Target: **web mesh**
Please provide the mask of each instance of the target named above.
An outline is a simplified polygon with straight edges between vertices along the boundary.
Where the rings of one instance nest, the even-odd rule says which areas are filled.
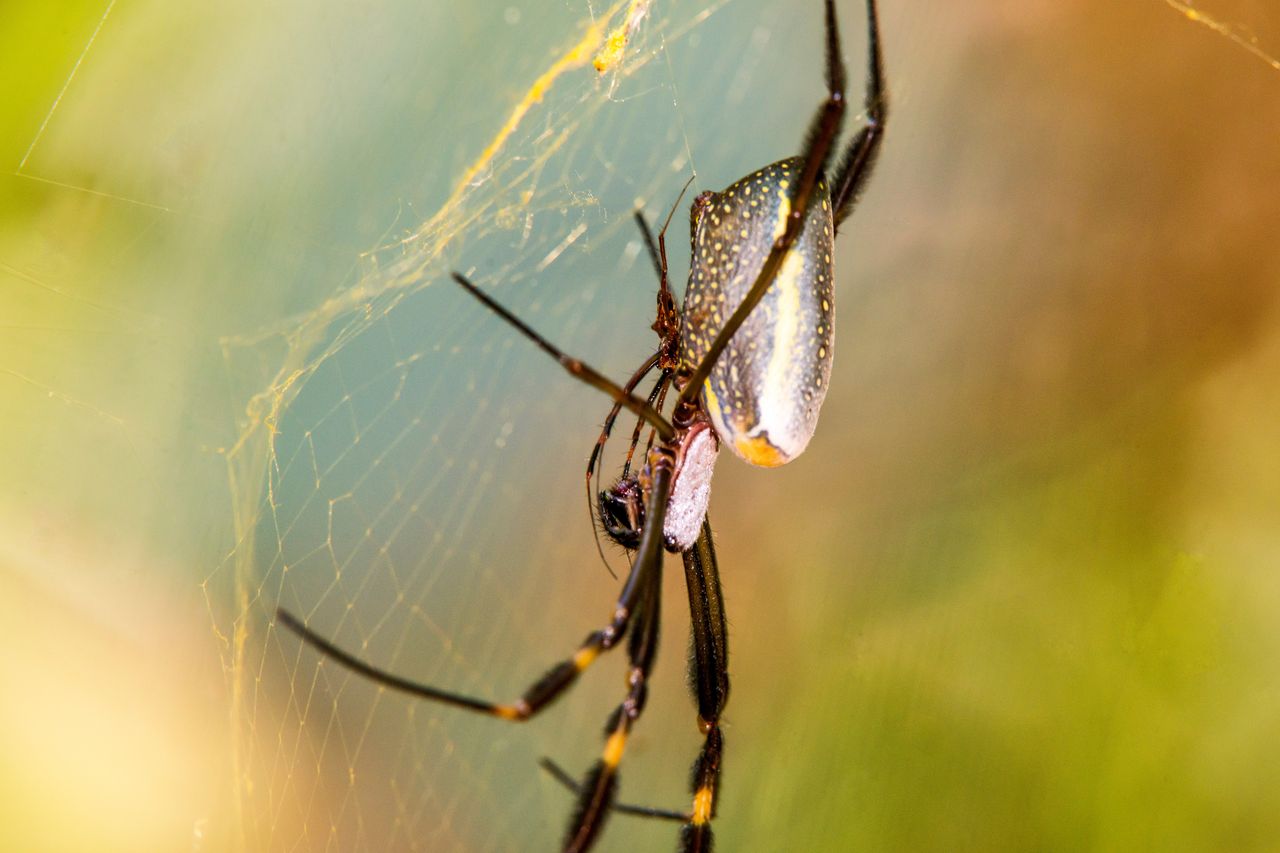
[[[450,175],[453,186],[431,216],[404,213],[346,283],[323,303],[262,334],[224,342],[233,373],[258,363],[270,372],[266,389],[255,396],[230,459],[239,541],[232,559],[240,615],[228,635],[239,741],[236,769],[247,845],[273,849],[546,849],[561,832],[573,798],[539,775],[536,759],[546,751],[578,770],[595,755],[604,714],[620,697],[616,676],[600,675],[543,719],[519,728],[387,694],[319,657],[263,618],[279,603],[344,648],[405,676],[476,695],[508,700],[606,616],[617,585],[597,562],[580,487],[581,466],[608,401],[575,383],[447,280],[450,269],[463,270],[530,323],[576,353],[625,353],[601,368],[623,377],[651,345],[653,274],[630,213],[637,206],[661,218],[694,165],[665,45],[693,37],[719,4],[683,9],[632,2],[597,9],[567,28],[530,33],[544,38],[541,68],[524,61],[501,124],[472,130],[456,145],[479,153]],[[685,698],[669,703],[686,730],[657,795],[676,804],[684,800],[683,769],[698,743]],[[710,79],[733,80],[730,54],[721,51],[705,71]],[[662,731],[659,713],[633,748],[642,757]],[[676,269],[687,225],[682,212],[671,229]],[[494,46],[476,59],[503,62]]]

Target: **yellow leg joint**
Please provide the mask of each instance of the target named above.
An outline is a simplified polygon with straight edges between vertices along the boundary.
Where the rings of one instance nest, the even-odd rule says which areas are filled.
[[[627,735],[625,731],[619,730],[610,735],[606,743],[602,758],[604,765],[609,768],[616,768],[620,763],[626,746]]]
[[[594,662],[598,655],[598,649],[593,646],[587,646],[577,651],[574,655],[572,661],[576,669],[580,672],[584,670]]]
[[[709,786],[703,786],[695,793],[691,821],[692,825],[704,825],[710,821],[713,801],[713,789]]]

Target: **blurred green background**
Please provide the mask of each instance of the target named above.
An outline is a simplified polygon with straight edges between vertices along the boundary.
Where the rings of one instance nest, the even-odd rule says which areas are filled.
[[[794,152],[821,90],[819,5],[752,0],[651,4],[615,68],[599,74],[588,59],[631,8],[594,3],[118,4],[112,1],[0,7],[0,592],[0,848],[19,850],[554,850],[572,803],[535,765],[544,753],[581,772],[598,753],[600,724],[621,695],[622,660],[607,660],[544,717],[518,728],[389,695],[324,663],[270,623],[279,601],[346,646],[407,676],[505,699],[606,617],[618,585],[599,564],[583,505],[581,471],[606,407],[447,283],[448,269],[465,269],[553,339],[620,379],[648,353],[654,282],[628,216],[636,205],[661,218],[692,170],[705,190]],[[778,471],[751,470],[726,456],[711,503],[731,624],[733,689],[718,830],[723,850],[1270,850],[1280,846],[1280,448],[1279,66],[1247,48],[1280,55],[1280,18],[1257,0],[1217,0],[1197,8],[1238,42],[1161,1],[884,3],[881,16],[894,113],[878,173],[838,244],[839,353],[823,420],[806,456]],[[647,712],[628,749],[623,798],[683,809],[687,768],[700,742],[683,682],[688,605],[669,560],[665,643]],[[617,817],[601,850],[671,849],[673,827]],[[839,3],[851,78],[861,87],[865,28],[859,3]],[[677,286],[687,268],[683,206],[670,239]]]

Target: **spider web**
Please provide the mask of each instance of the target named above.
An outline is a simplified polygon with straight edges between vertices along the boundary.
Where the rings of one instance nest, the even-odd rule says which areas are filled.
[[[246,840],[250,847],[326,849],[543,849],[554,845],[572,808],[572,797],[539,774],[537,758],[547,752],[578,770],[595,758],[604,715],[619,699],[619,668],[608,663],[562,705],[519,729],[391,696],[336,667],[262,621],[279,603],[342,646],[406,676],[476,695],[510,698],[608,614],[617,583],[598,564],[583,503],[580,471],[607,401],[576,384],[447,280],[450,269],[464,270],[530,323],[615,376],[623,376],[650,348],[654,277],[630,214],[636,206],[661,219],[692,170],[691,146],[713,136],[715,116],[746,101],[753,69],[728,50],[693,60],[708,80],[729,81],[705,101],[687,101],[675,82],[669,46],[695,42],[720,4],[684,8],[630,1],[532,22],[508,8],[493,43],[486,27],[479,50],[428,52],[435,62],[461,62],[458,89],[439,91],[408,81],[417,118],[402,132],[428,134],[410,157],[450,152],[450,165],[434,169],[434,212],[422,217],[408,204],[333,296],[273,330],[224,342],[233,377],[257,361],[272,371],[249,407],[240,440],[228,453],[239,531],[232,572],[241,615],[228,633]],[[645,760],[665,771],[649,789],[633,785],[628,792],[678,804],[687,798],[682,778],[699,741],[676,665],[655,682],[655,706],[633,748],[627,776],[645,773]],[[614,844],[626,850],[647,833],[669,844],[670,825],[640,826]],[[683,269],[684,213],[672,227],[673,269]],[[714,36],[748,48],[753,34],[730,28]],[[495,91],[507,93],[504,106],[468,106]],[[796,144],[803,119],[785,133],[784,153]],[[704,134],[689,136],[691,111]]]
[[[487,4],[126,4],[85,2],[75,28],[54,16],[49,42],[25,41],[21,3],[0,12],[0,65],[47,52],[46,87],[11,87],[25,110],[9,154],[0,261],[16,292],[0,324],[4,403],[4,684],[2,792],[19,817],[0,826],[0,847],[86,849],[555,850],[573,799],[536,769],[545,754],[578,773],[598,756],[602,721],[622,693],[622,658],[613,655],[538,720],[517,727],[390,694],[324,660],[271,623],[280,603],[348,650],[407,677],[478,695],[509,699],[607,616],[619,584],[599,565],[583,505],[581,471],[606,406],[447,280],[459,268],[557,343],[620,379],[650,350],[654,279],[629,215],[638,206],[659,220],[693,171],[697,192],[795,151],[820,91],[820,17],[779,1]],[[838,248],[841,335],[831,395],[809,454],[778,472],[720,465],[712,504],[735,652],[719,836],[725,849],[1269,849],[1277,833],[1275,554],[1276,234],[1276,19],[1256,0],[1010,3],[935,9],[881,2],[895,121],[878,174]],[[686,768],[699,744],[681,662],[687,622],[678,570],[667,570],[665,638],[649,702],[621,771],[624,800],[686,808]],[[603,850],[670,849],[673,826],[614,817]],[[861,4],[839,3],[852,86],[862,84]],[[676,288],[687,266],[685,197],[668,240]],[[42,561],[40,535],[70,544]],[[166,715],[192,731],[167,738]]]
[[[621,659],[606,661],[565,700],[530,724],[514,727],[391,695],[331,664],[269,624],[269,611],[281,603],[342,647],[402,675],[474,695],[509,699],[606,615],[618,587],[596,562],[582,503],[579,471],[606,402],[577,384],[448,282],[447,272],[459,268],[560,344],[619,378],[648,351],[653,279],[628,213],[638,206],[658,219],[692,170],[700,187],[724,185],[747,163],[763,163],[794,151],[818,90],[815,50],[790,50],[807,61],[787,77],[760,62],[780,32],[786,45],[819,45],[817,20],[787,23],[779,10],[737,4],[731,23],[712,6],[622,2],[535,21],[505,9],[506,32],[488,27],[462,51],[424,50],[434,63],[460,62],[453,89],[429,88],[434,70],[410,63],[395,72],[410,92],[400,133],[417,140],[403,160],[412,198],[334,294],[272,331],[224,342],[231,375],[242,379],[261,366],[266,390],[255,393],[230,461],[238,534],[232,569],[239,616],[227,633],[234,684],[233,708],[244,841],[254,848],[478,850],[553,849],[573,799],[537,772],[537,757],[549,754],[577,772],[595,759],[603,716],[620,696]],[[623,773],[625,798],[677,807],[685,802],[684,767],[699,743],[670,641],[647,715],[632,743]],[[736,818],[721,833],[735,850],[759,826],[785,827],[802,792],[827,789],[827,804],[863,800],[879,756],[865,744],[852,746],[851,781],[727,777]],[[768,637],[797,626],[736,586],[753,575],[731,536],[723,544],[735,617]],[[662,849],[672,844],[670,825],[632,821],[605,834],[604,850]],[[726,113],[758,110],[765,101],[793,107],[747,137],[718,131]],[[740,477],[722,477],[718,509],[751,517]],[[676,583],[668,583],[668,635],[686,632]],[[851,69],[860,69],[860,20],[845,13]],[[805,707],[839,720],[844,699],[820,693]],[[685,269],[683,208],[672,231],[672,268]],[[796,512],[756,514],[756,519],[805,530]],[[824,644],[841,618],[829,614],[812,638]],[[751,719],[734,707],[728,717],[732,769],[735,720]],[[824,737],[821,724],[789,731],[805,739]],[[792,553],[787,563],[802,566],[823,558]],[[916,847],[909,829],[886,835]],[[907,612],[888,636],[919,617]],[[775,726],[789,712],[772,708]]]

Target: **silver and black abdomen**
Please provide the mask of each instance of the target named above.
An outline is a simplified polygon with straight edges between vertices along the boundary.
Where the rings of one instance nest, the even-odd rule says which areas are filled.
[[[761,301],[733,337],[710,374],[702,391],[708,412],[719,436],[736,454],[752,464],[769,467],[785,464],[803,452],[812,436],[827,388],[833,356],[834,318],[832,261],[833,221],[827,186],[821,180],[814,190],[804,228],[783,261],[779,273]],[[790,158],[763,168],[720,192],[700,195],[693,208],[693,255],[683,311],[682,360],[695,366],[756,279],[790,212],[788,189],[800,178],[802,159]]]

